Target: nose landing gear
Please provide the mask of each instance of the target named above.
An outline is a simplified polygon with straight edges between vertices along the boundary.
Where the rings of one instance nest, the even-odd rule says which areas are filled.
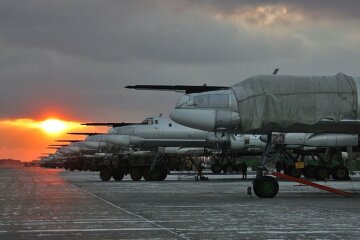
[[[276,196],[278,192],[279,188],[278,181],[274,177],[268,176],[262,176],[253,180],[253,188],[254,192],[258,197],[263,198],[272,198]]]

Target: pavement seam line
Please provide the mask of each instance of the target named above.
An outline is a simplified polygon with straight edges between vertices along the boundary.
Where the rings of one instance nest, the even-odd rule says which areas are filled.
[[[90,192],[75,185],[71,183],[67,183],[77,189],[90,195],[120,210],[131,215],[144,220],[145,221],[162,229],[180,238],[188,240],[191,239],[184,236],[182,236],[175,232],[165,227],[150,220],[142,216],[125,209],[114,204]]]

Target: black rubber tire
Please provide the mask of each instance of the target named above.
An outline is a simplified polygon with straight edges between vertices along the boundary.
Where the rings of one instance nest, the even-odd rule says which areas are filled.
[[[104,181],[108,181],[110,180],[112,175],[109,169],[107,168],[102,168],[100,171],[99,175],[101,180]]]
[[[298,178],[300,178],[302,174],[302,170],[300,169],[296,169],[294,165],[292,165],[288,166],[286,169],[285,167],[284,173],[287,175],[292,176]]]
[[[154,168],[150,173],[150,177],[152,181],[161,181],[163,177],[164,173],[163,174],[163,169],[161,168]]]
[[[255,194],[260,198],[272,198],[276,196],[279,190],[279,187],[278,182],[275,178],[268,176],[264,176],[254,179],[253,184],[253,189]]]
[[[114,172],[112,173],[112,177],[113,177],[115,181],[120,181],[124,178],[124,174],[125,175],[123,171],[116,171],[118,172]]]
[[[350,179],[349,174],[349,170],[344,166],[336,165],[338,166],[334,166],[331,170],[331,176],[332,176],[334,180],[348,180]]]
[[[133,181],[139,181],[142,177],[142,170],[139,168],[135,167],[133,168],[132,168],[130,172],[130,176]]]
[[[164,181],[166,178],[168,174],[168,169],[166,168],[162,168],[162,173],[160,179],[160,181]]]
[[[315,176],[316,180],[322,180],[329,179],[330,175],[330,171],[328,167],[324,166],[318,166],[316,167]]]
[[[303,174],[305,178],[310,179],[314,179],[316,174],[316,167],[312,165],[307,165],[303,170]]]
[[[230,165],[225,165],[223,168],[223,172],[226,174],[230,174],[234,172],[234,170],[232,166]]]
[[[213,165],[212,165],[211,169],[214,174],[218,174],[221,173],[222,169],[220,165],[219,164],[215,164]]]
[[[144,178],[145,181],[151,181],[151,179],[150,168],[144,168],[142,172],[142,174]]]

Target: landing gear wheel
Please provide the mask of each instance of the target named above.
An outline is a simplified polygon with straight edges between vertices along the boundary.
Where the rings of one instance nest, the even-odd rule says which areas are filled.
[[[340,165],[333,167],[331,171],[331,177],[332,175],[333,179],[338,180],[346,180],[350,179],[349,175],[349,171],[348,170],[345,166],[341,166]]]
[[[124,176],[124,172],[122,171],[117,171],[119,172],[115,172],[112,174],[112,178],[113,177],[115,181],[121,181],[122,180]]]
[[[212,172],[215,174],[219,174],[220,173],[222,169],[220,165],[218,164],[214,164],[211,168]]]
[[[318,166],[317,168],[316,166],[315,177],[318,180],[322,180],[329,179],[330,175],[330,173],[329,169],[325,166]]]
[[[291,165],[292,166],[288,166],[284,171],[285,174],[291,176],[298,178],[300,178],[302,174],[302,173],[301,169],[296,169],[295,166]]]
[[[142,174],[146,182],[147,181],[151,181],[150,168],[144,168]]]
[[[139,181],[142,177],[142,172],[140,168],[132,168],[130,172],[130,176],[133,181]]]
[[[109,169],[107,168],[103,168],[100,170],[100,174],[99,175],[101,180],[104,181],[109,181],[111,178],[111,173]]]
[[[233,167],[230,165],[225,165],[223,168],[223,172],[226,174],[231,174],[233,171]]]
[[[278,182],[275,178],[268,176],[263,176],[259,178],[256,178],[253,182],[253,189],[255,194],[260,198],[272,198],[276,196],[278,192],[279,188]]]
[[[160,180],[160,181],[164,181],[166,178],[168,174],[168,169],[164,168],[162,170],[162,174]]]
[[[158,168],[154,168],[150,173],[150,176],[151,180],[156,181],[162,181],[166,178],[167,174],[167,170],[165,168],[157,167]]]
[[[316,172],[316,167],[312,165],[307,165],[303,170],[303,174],[305,178],[310,179],[311,179],[315,178]]]

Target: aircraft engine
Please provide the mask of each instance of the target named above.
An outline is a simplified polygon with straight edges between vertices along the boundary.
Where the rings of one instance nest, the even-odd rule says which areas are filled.
[[[283,144],[290,145],[300,145],[318,147],[346,147],[357,146],[359,143],[359,136],[356,134],[342,134],[320,133],[287,133],[282,135],[284,135]],[[273,133],[273,136],[277,134],[280,133]]]
[[[207,142],[215,145],[216,144],[221,144],[229,142],[229,135],[227,134],[219,133],[215,133],[211,132],[207,138],[206,140]]]
[[[186,156],[190,154],[197,155],[203,154],[207,151],[203,148],[188,148],[170,147],[165,147],[163,150],[163,152],[167,154],[184,155]]]
[[[230,140],[230,148],[233,150],[242,150],[246,149],[249,151],[254,152],[258,152],[265,148],[266,144],[261,138],[263,136],[257,135],[231,135]]]

